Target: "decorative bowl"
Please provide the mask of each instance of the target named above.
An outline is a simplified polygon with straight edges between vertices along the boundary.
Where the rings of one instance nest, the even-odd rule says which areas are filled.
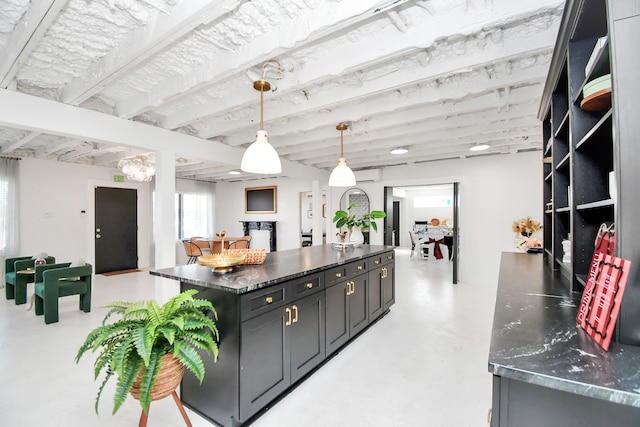
[[[213,267],[212,271],[215,273],[226,273],[232,271],[233,267],[243,263],[245,259],[246,254],[239,254],[235,253],[231,254],[227,253],[222,253],[220,254],[215,254],[203,255],[198,257],[198,263],[204,266]]]

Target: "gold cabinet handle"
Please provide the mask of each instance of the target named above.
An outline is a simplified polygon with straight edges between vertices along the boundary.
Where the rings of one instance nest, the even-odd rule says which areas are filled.
[[[340,278],[341,276],[342,278],[342,273],[336,273],[336,277]]]
[[[374,263],[374,264],[378,264],[381,262],[379,260],[375,260]]]
[[[273,301],[273,297],[271,296],[267,296],[265,299],[265,300],[267,304],[271,304]]]
[[[313,283],[309,282],[311,283],[306,283],[306,288],[311,289],[313,288]]]
[[[351,295],[351,281],[347,281],[346,284],[347,288],[347,292],[346,294],[347,296]]]
[[[363,266],[362,265],[358,265],[357,268],[357,270],[363,270]]]
[[[286,312],[288,316],[288,320],[285,322],[285,326],[290,326],[292,323],[292,313],[290,308],[288,306],[286,309],[285,307],[285,312]]]
[[[294,317],[292,322],[295,323],[299,322],[298,321],[298,307],[295,305],[292,306],[292,307],[294,311]]]
[[[388,255],[387,258],[388,260],[392,260],[393,258],[393,256],[392,255]]]

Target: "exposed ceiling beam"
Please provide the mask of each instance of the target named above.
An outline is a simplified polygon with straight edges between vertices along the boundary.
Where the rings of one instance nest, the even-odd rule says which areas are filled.
[[[0,50],[0,88],[4,89],[8,87],[13,79],[38,43],[67,2],[67,0],[40,0],[30,2],[29,8],[9,36],[8,40]]]
[[[213,2],[209,0],[190,0],[179,2],[171,8],[171,15],[159,13],[154,21],[127,34],[118,47],[114,48],[98,62],[91,66],[83,76],[75,79],[65,87],[62,96],[62,101],[69,104],[78,105],[98,92],[105,86],[133,70],[140,64],[192,30],[203,23],[208,23],[216,20],[238,7],[244,0],[225,0]]]
[[[359,1],[319,2],[314,9],[279,26],[272,32],[260,36],[256,41],[240,47],[232,53],[221,53],[211,60],[182,75],[167,78],[151,90],[119,102],[116,108],[117,114],[124,118],[130,118],[191,91],[198,90],[205,86],[230,77],[236,73],[238,69],[250,69],[282,54],[293,47],[299,48],[314,42],[336,31],[356,24],[371,17],[371,11],[375,10],[382,3],[378,0],[357,0]],[[406,2],[408,0],[399,0],[394,7]]]
[[[343,75],[357,71],[431,46],[438,40],[454,37],[462,37],[459,30],[461,19],[465,20],[463,28],[466,35],[485,32],[508,25],[507,19],[520,23],[520,16],[513,18],[514,6],[509,7],[505,5],[505,10],[495,14],[485,11],[481,15],[468,14],[461,18],[459,14],[453,12],[442,16],[435,22],[429,21],[412,27],[398,40],[396,28],[390,26],[357,42],[343,44],[328,50],[324,56],[306,62],[303,66],[285,74],[285,78],[278,82],[278,96],[282,97],[288,93]],[[458,55],[458,57],[444,62],[428,64],[427,70],[412,71],[422,80],[458,69],[490,63],[492,57],[509,58],[527,51],[533,52],[544,49],[552,50],[556,35],[555,30],[532,28],[538,33],[535,37],[525,34],[521,37],[499,41],[495,43],[485,40],[487,46],[481,50]],[[172,112],[170,117],[161,121],[160,125],[170,130],[183,126],[203,117],[227,114],[231,108],[256,104],[256,95],[248,83],[247,90],[236,92],[233,96],[213,100],[208,103],[186,106]],[[543,9],[541,14],[549,14],[556,13],[556,8]],[[211,128],[204,131],[203,135],[215,135],[215,130]],[[457,59],[459,65],[451,66],[443,65]],[[518,6],[517,11],[522,12],[522,6]],[[404,80],[403,85],[411,83]]]
[[[240,163],[244,150],[228,146],[216,141],[207,140],[116,117],[102,113],[4,89],[0,89],[0,126],[40,132],[71,138],[75,138],[112,145],[156,151],[172,152],[185,157],[232,165],[236,168]],[[283,175],[308,180],[314,179],[325,180],[329,178],[327,171],[295,163],[282,159]]]
[[[13,144],[5,146],[0,152],[1,154],[5,154],[17,149],[21,147],[41,134],[40,132],[30,132],[24,137]]]

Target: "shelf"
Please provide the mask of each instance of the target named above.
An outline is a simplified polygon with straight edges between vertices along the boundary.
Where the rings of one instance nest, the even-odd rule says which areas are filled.
[[[571,208],[569,207],[561,207],[563,208],[558,208],[556,209],[556,213],[561,213],[570,212]]]
[[[554,138],[555,136],[557,138],[564,129],[565,131],[565,127],[567,126],[569,118],[569,111],[567,111],[560,123],[557,129],[554,134]]]
[[[609,39],[608,37],[603,46],[598,52],[595,60],[594,65],[590,73],[586,75],[584,80],[579,89],[574,96],[573,101],[574,103],[578,103],[582,99],[584,86],[589,82],[594,79],[606,74],[610,72],[609,45]]]
[[[577,205],[576,208],[578,210],[586,210],[602,208],[611,207],[615,205],[615,204],[614,200],[610,199],[606,199],[604,200],[596,201]]]
[[[570,154],[569,152],[566,156],[561,159],[555,169],[558,170],[562,169],[564,167],[569,166]]]
[[[547,181],[551,180],[553,174],[551,171],[549,174],[545,176],[544,180]]]
[[[545,248],[544,250],[547,255],[552,256],[552,253],[549,249]]]
[[[586,286],[587,276],[588,275],[576,274],[575,277],[576,277],[576,281],[584,287]]]
[[[608,122],[610,124],[612,116],[613,110],[611,107],[605,114],[585,135],[576,145],[576,150],[579,149],[590,141],[591,141],[593,136]]]

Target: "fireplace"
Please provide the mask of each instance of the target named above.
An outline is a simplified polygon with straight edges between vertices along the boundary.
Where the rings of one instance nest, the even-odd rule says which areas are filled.
[[[239,221],[242,223],[244,235],[247,236],[251,235],[250,230],[264,230],[269,232],[269,246],[270,252],[275,252],[277,249],[276,221]]]

